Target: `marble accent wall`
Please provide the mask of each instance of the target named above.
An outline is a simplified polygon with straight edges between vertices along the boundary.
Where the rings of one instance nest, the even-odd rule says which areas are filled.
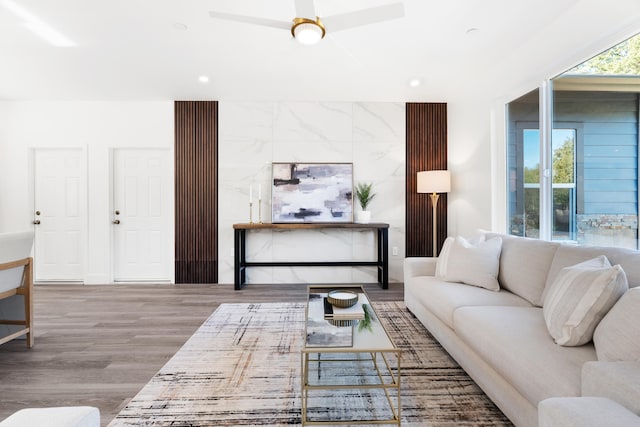
[[[353,162],[354,182],[372,182],[376,196],[371,203],[372,222],[389,222],[390,282],[403,282],[402,264],[405,244],[405,103],[297,102],[219,102],[219,283],[233,283],[233,224],[249,222],[249,186],[253,186],[254,205],[253,214],[254,222],[258,219],[257,197],[258,185],[262,186],[262,221],[271,222],[271,162]],[[252,260],[374,260],[376,255],[375,234],[371,231],[328,230],[319,231],[249,231],[247,238],[247,259]],[[268,267],[247,269],[247,283],[307,283],[376,282],[378,273],[373,267]],[[398,255],[392,255],[392,247],[397,247]]]

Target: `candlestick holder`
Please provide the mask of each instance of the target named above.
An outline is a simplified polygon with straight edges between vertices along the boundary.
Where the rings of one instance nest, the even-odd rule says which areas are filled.
[[[261,213],[261,205],[262,199],[259,199],[258,204],[258,223],[262,224],[263,223]]]
[[[249,222],[251,224],[253,224],[253,220],[252,213],[253,209],[252,208],[253,204],[251,201],[249,204],[250,217]]]

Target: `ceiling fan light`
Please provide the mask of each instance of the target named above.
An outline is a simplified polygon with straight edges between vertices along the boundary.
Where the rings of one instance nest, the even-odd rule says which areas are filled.
[[[314,44],[320,41],[324,37],[325,33],[324,28],[318,17],[316,21],[304,18],[295,18],[292,30],[292,34],[297,41],[303,44]]]

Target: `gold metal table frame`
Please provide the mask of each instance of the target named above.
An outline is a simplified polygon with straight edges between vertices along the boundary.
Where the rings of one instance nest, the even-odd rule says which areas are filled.
[[[396,347],[370,305],[372,317],[371,328],[361,330],[356,326],[350,326],[353,330],[352,346],[310,345],[308,339],[311,327],[324,328],[322,321],[326,322],[326,328],[336,327],[324,320],[324,305],[317,295],[324,296],[331,289],[349,289],[360,293],[360,301],[369,302],[361,285],[311,285],[308,289],[309,298],[305,316],[305,345],[301,353],[302,425],[394,425],[401,426],[401,349]],[[388,407],[389,418],[361,419],[347,419],[348,415],[339,419],[308,419],[309,397],[320,390],[359,390],[382,390]],[[368,378],[378,380],[356,384],[340,384],[331,378],[321,380],[322,364],[345,364],[354,371],[366,369],[370,374]],[[312,374],[317,372],[317,379]]]

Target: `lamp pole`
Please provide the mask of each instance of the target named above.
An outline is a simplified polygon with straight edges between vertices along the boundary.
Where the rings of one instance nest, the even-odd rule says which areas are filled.
[[[432,251],[433,257],[437,257],[437,210],[436,210],[439,198],[439,194],[433,192],[430,196],[432,204],[433,220],[432,222],[433,226],[433,236]]]

